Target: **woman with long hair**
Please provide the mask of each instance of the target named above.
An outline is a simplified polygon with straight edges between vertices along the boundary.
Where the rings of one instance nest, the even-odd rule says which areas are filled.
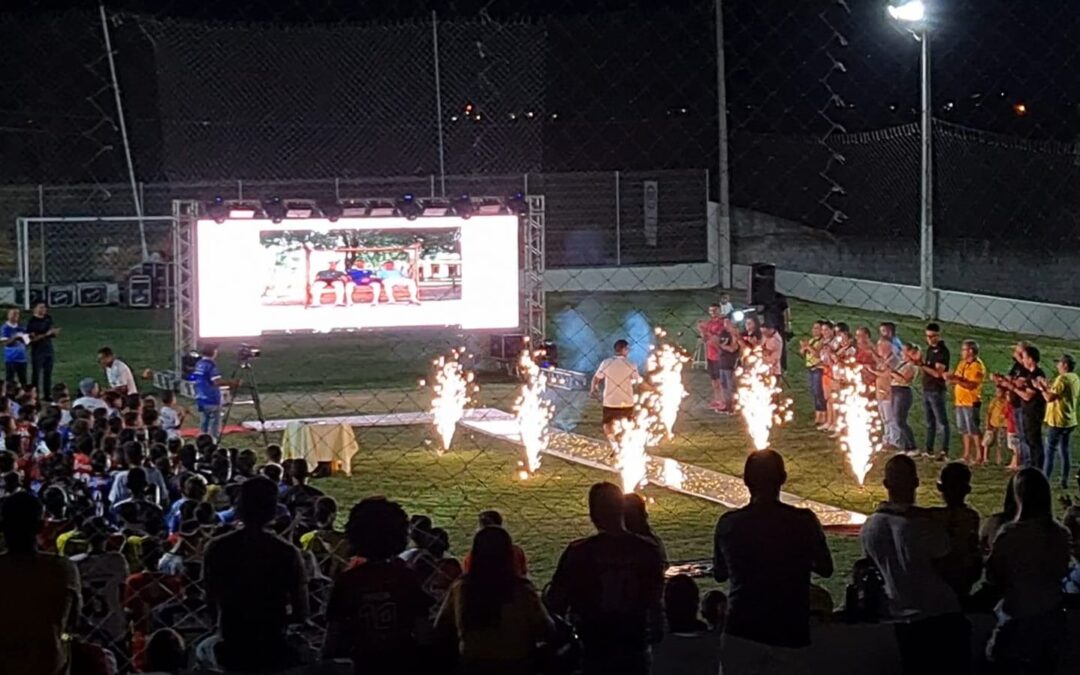
[[[651,527],[645,501],[639,494],[631,493],[624,496],[624,520],[627,531],[647,539],[655,544],[659,551],[666,569],[668,562],[666,548],[660,538]]]
[[[552,633],[554,625],[532,584],[518,575],[515,565],[512,540],[508,532],[502,528],[489,526],[481,529],[474,537],[469,572],[452,586],[435,622],[436,634],[448,640],[455,640],[462,672],[471,675],[525,675],[533,671],[532,660],[536,645]]]
[[[1061,651],[1067,640],[1062,580],[1066,575],[1070,558],[1070,534],[1053,519],[1051,489],[1048,479],[1040,470],[1028,467],[1016,474],[1013,487],[1018,508],[1016,519],[1003,525],[995,540],[986,565],[987,580],[1001,590],[1003,596],[995,609],[998,622],[987,645],[987,659],[1003,673],[1055,673]]]

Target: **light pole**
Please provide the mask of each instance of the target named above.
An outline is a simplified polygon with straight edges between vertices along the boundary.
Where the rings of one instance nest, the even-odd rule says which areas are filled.
[[[926,8],[922,0],[894,0],[886,7],[889,17],[910,32],[920,43],[920,84],[921,94],[920,117],[920,143],[921,149],[920,172],[920,287],[923,298],[923,311],[925,318],[937,318],[937,296],[934,285],[933,220],[933,180],[931,81],[930,60],[930,33],[926,18]]]

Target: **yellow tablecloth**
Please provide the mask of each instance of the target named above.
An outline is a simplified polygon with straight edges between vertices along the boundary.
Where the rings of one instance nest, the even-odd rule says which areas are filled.
[[[334,471],[340,470],[346,474],[351,474],[351,459],[360,450],[353,428],[347,424],[312,424],[295,421],[289,423],[283,433],[282,443],[283,459],[305,459],[309,469],[314,472],[319,462],[330,462]]]

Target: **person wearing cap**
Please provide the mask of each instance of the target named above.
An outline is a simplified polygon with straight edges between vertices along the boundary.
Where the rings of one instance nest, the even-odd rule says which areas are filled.
[[[1045,378],[1036,379],[1035,385],[1047,403],[1044,421],[1047,427],[1046,434],[1046,449],[1043,470],[1048,480],[1052,478],[1055,456],[1060,455],[1062,463],[1060,487],[1067,490],[1070,470],[1070,438],[1078,422],[1077,410],[1080,405],[1080,377],[1075,373],[1076,361],[1071,354],[1063,354],[1056,362],[1058,374],[1050,384]]]
[[[105,402],[99,397],[100,391],[96,381],[92,378],[83,378],[79,384],[79,389],[81,396],[73,401],[71,405],[72,408],[81,407],[91,412],[98,408],[106,408]]]

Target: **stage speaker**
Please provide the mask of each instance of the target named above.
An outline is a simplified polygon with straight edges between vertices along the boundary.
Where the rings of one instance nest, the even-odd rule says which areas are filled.
[[[754,263],[750,265],[747,287],[747,304],[753,306],[768,305],[773,303],[776,297],[775,278],[776,270],[775,265],[763,263]]]
[[[128,282],[127,305],[132,308],[148,308],[154,306],[154,285],[152,277],[148,275],[131,275]]]
[[[76,285],[70,284],[68,285],[52,285],[48,287],[47,296],[47,302],[50,307],[75,307],[77,303]]]
[[[92,306],[104,306],[109,304],[109,284],[102,282],[86,282],[77,284],[78,305],[83,307]]]

